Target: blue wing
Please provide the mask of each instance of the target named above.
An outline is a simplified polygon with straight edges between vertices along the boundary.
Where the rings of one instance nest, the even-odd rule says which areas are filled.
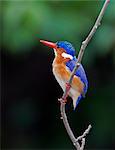
[[[80,79],[84,84],[85,85],[84,88],[83,92],[78,98],[76,106],[77,106],[77,105],[82,97],[84,97],[85,93],[86,94],[88,87],[88,82],[84,69],[82,65],[80,65],[75,74],[75,75],[79,77]],[[77,58],[74,56],[73,60],[67,62],[66,65],[66,66],[70,69],[71,73],[74,68],[77,61]]]

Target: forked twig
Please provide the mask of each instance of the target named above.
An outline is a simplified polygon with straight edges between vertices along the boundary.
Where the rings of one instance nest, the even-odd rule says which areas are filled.
[[[85,137],[89,132],[91,128],[91,125],[88,126],[88,127],[82,135],[76,138],[75,137],[72,131],[68,122],[67,117],[65,111],[65,103],[62,102],[64,99],[65,101],[68,95],[68,93],[70,89],[68,89],[67,86],[60,101],[61,102],[60,107],[61,114],[63,121],[65,127],[68,134],[70,138],[77,150],[83,150],[85,145]],[[111,0],[105,0],[105,2],[97,19],[92,29],[89,34],[85,40],[86,41],[83,41],[79,52],[77,61],[76,65],[73,70],[71,74],[70,78],[68,82],[69,85],[71,85],[74,75],[76,72],[78,68],[79,67],[82,60],[82,59],[85,49],[87,46],[89,42],[93,36],[97,29],[101,23],[102,18],[104,15],[106,9],[110,1]],[[79,144],[79,140],[81,140],[81,145]]]

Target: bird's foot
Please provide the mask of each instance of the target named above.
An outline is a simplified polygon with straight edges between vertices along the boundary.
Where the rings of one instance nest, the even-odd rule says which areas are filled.
[[[67,100],[62,98],[59,98],[58,101],[63,104],[66,104]]]

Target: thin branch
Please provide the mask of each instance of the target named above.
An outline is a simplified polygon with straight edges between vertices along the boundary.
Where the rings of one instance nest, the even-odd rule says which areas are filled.
[[[76,139],[76,143],[77,142],[85,137],[89,132],[92,127],[90,124],[83,134]]]
[[[81,140],[82,143],[80,149],[81,150],[83,150],[85,145],[85,138],[82,138],[82,142]]]
[[[61,102],[60,108],[61,114],[63,121],[65,127],[70,138],[77,150],[83,150],[85,145],[85,138],[83,138],[87,135],[85,134],[88,134],[91,128],[91,125],[88,126],[88,130],[87,128],[84,133],[76,139],[69,125],[65,111],[65,104],[63,102],[64,99],[65,101],[68,95],[69,89],[70,91],[71,86],[68,88],[67,86],[64,92],[60,102]],[[89,42],[93,36],[97,29],[101,23],[101,21],[104,15],[106,9],[110,1],[111,0],[105,0],[105,2],[97,19],[92,29],[89,34],[85,40],[86,41],[83,41],[79,52],[77,61],[76,65],[73,70],[71,74],[70,78],[68,82],[68,85],[71,85],[74,75],[76,72],[78,68],[79,67],[82,60],[83,55],[86,48]],[[78,140],[81,140],[81,144],[82,142],[81,147]]]
[[[63,119],[63,122],[67,132],[70,138],[74,145],[75,142],[76,143],[77,143],[76,140],[76,138],[75,138],[73,133],[68,122],[67,117],[65,111],[65,103],[61,103],[60,107],[61,115],[62,116],[61,119]],[[80,148],[79,147],[79,145],[75,144],[76,149]]]

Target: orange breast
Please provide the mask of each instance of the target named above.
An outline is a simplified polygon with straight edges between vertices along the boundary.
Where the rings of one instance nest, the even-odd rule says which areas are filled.
[[[68,83],[67,82],[69,79],[71,74],[71,70],[70,72],[69,68],[66,67],[65,62],[62,62],[64,61],[60,59],[59,61],[58,58],[55,58],[54,62],[53,63],[53,72],[55,72],[55,76],[57,74],[60,78],[60,79],[64,81],[64,83]],[[81,93],[83,92],[84,85],[81,81],[80,78],[75,75],[74,76],[72,83],[72,86],[71,84],[72,88]]]

